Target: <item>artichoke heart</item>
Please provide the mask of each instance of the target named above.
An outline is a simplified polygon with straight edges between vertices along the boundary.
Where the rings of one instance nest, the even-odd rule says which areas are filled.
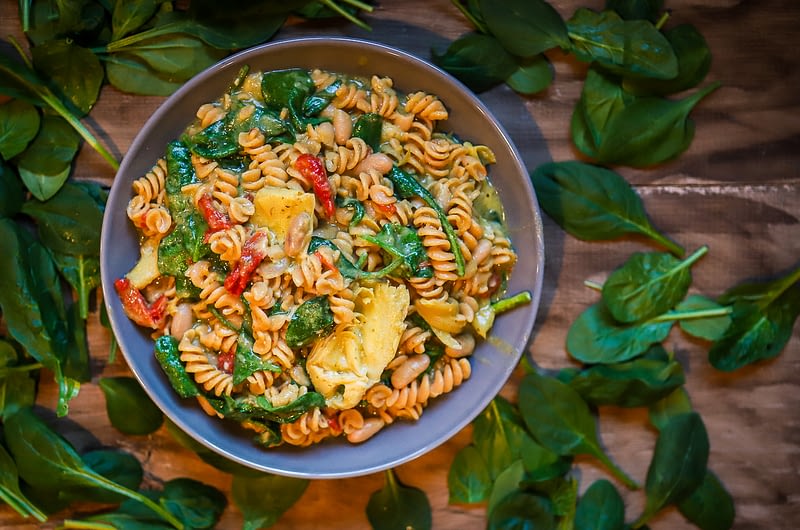
[[[387,283],[378,283],[359,290],[356,297],[356,312],[361,314],[354,322],[341,326],[330,335],[316,343],[307,359],[306,370],[315,389],[325,397],[327,406],[342,410],[356,406],[370,387],[378,382],[383,371],[396,354],[403,331],[410,301],[408,290],[402,285],[392,286]]]

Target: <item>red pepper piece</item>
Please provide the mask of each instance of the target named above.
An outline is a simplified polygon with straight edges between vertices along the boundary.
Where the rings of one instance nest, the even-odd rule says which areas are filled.
[[[335,214],[335,206],[334,202],[333,191],[324,166],[321,160],[317,157],[307,153],[299,155],[294,163],[294,167],[306,178],[312,182],[314,194],[322,205],[327,218],[332,218]]]
[[[393,215],[397,213],[396,207],[394,203],[382,204],[377,203],[373,202],[373,206],[377,209],[381,211],[384,215],[389,216]]]
[[[204,194],[198,201],[198,206],[208,225],[211,233],[227,229],[232,227],[232,222],[226,214],[216,209],[213,204],[213,200],[211,194]]]
[[[338,270],[335,264],[328,260],[326,256],[322,253],[317,250],[313,253],[319,258],[322,265],[325,269],[333,271],[337,271]]]
[[[114,283],[115,289],[119,296],[125,313],[132,321],[139,325],[155,329],[162,327],[166,319],[166,311],[167,299],[163,294],[156,299],[150,306],[139,290],[135,288],[127,278],[123,277],[118,279]]]
[[[217,357],[217,365],[218,369],[224,372],[229,374],[233,373],[235,353],[235,349],[231,349],[227,352],[220,352]]]
[[[334,436],[338,436],[342,432],[342,428],[338,421],[338,417],[335,415],[325,415],[331,432]]]
[[[245,289],[253,273],[266,256],[266,248],[268,243],[265,232],[259,231],[250,236],[243,246],[240,259],[225,280],[224,285],[227,291],[237,296],[241,295]]]

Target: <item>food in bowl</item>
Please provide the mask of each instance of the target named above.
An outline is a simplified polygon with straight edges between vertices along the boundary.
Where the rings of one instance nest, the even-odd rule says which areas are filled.
[[[286,444],[304,447],[336,436],[358,444],[399,419],[418,420],[429,402],[463,384],[473,372],[470,356],[491,325],[492,303],[500,299],[517,257],[504,222],[504,212],[488,175],[495,156],[490,146],[471,143],[436,125],[449,117],[446,103],[436,94],[419,91],[401,94],[388,76],[361,77],[323,70],[298,68],[252,72],[244,66],[221,97],[201,105],[184,133],[166,146],[164,154],[149,172],[135,180],[126,213],[140,235],[140,260],[113,284],[126,314],[135,324],[152,330],[156,358],[177,394],[196,399],[207,414],[232,420],[255,432],[257,442],[268,447]]]

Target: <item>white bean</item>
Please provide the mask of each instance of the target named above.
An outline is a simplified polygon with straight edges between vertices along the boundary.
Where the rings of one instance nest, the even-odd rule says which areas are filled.
[[[364,172],[368,172],[371,170],[376,170],[382,175],[386,174],[393,168],[393,162],[390,157],[383,153],[373,153],[364,158],[356,167],[354,170],[354,174],[358,175]]]
[[[470,333],[462,333],[453,338],[460,344],[460,348],[453,348],[449,346],[445,346],[445,353],[452,358],[457,358],[469,356],[473,353],[476,344],[474,336]]]
[[[352,137],[352,122],[349,114],[341,109],[335,109],[333,116],[334,137],[337,144],[343,145]]]
[[[410,357],[392,373],[391,380],[392,386],[397,389],[403,388],[413,381],[429,367],[430,363],[430,358],[424,354],[417,354]]]
[[[360,443],[368,439],[382,429],[385,424],[383,420],[379,418],[374,417],[365,419],[364,424],[361,428],[353,431],[347,435],[347,438],[350,443]]]
[[[181,339],[186,331],[191,328],[194,319],[191,304],[184,303],[177,306],[170,325],[170,335],[177,339]]]
[[[293,257],[299,254],[302,250],[306,248],[310,240],[313,227],[313,221],[310,215],[306,212],[302,212],[293,218],[288,228],[284,244],[284,250],[287,256]]]

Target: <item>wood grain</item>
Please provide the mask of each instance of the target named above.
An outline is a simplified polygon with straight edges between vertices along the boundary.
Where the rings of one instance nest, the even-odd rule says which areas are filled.
[[[680,159],[649,170],[621,170],[641,194],[654,223],[690,250],[706,243],[711,252],[694,267],[693,291],[714,297],[742,279],[775,275],[800,262],[800,56],[796,48],[800,4],[792,1],[667,0],[674,21],[695,24],[707,39],[715,58],[708,81],[719,80],[723,86],[695,110],[696,140]],[[795,528],[800,522],[800,336],[798,327],[780,358],[729,374],[717,372],[706,362],[707,345],[687,339],[676,330],[665,343],[685,365],[688,391],[706,424],[711,442],[710,465],[735,497],[737,530]],[[569,325],[597,295],[582,285],[586,278],[600,281],[632,252],[650,247],[638,240],[603,243],[583,243],[566,235],[545,217],[546,258],[545,285],[539,314],[527,354],[539,365],[550,368],[568,365],[563,343]],[[120,436],[107,422],[103,398],[96,384],[86,384],[71,405],[66,434],[81,450],[110,444],[131,452],[144,462],[149,487],[178,476],[194,477],[229,492],[230,477],[206,465],[175,442],[163,429],[147,437]],[[524,154],[536,142],[545,142],[554,161],[577,157],[568,135],[569,118],[580,91],[584,66],[559,53],[550,53],[557,80],[544,94],[524,99],[502,86],[481,97],[496,111]],[[387,42],[427,57],[432,44],[440,47],[471,28],[447,0],[382,1],[369,19],[379,30],[370,34],[341,24],[293,24],[280,35],[345,33]],[[302,499],[273,527],[277,529],[340,528],[369,528],[364,511],[369,495],[382,486],[380,474],[344,480],[313,481]],[[425,490],[434,509],[434,529],[472,529],[485,527],[484,508],[447,504],[447,472],[454,453],[470,441],[469,427],[438,448],[396,470],[401,480]],[[644,481],[656,434],[646,427],[645,412],[605,408],[600,410],[600,437],[614,460],[639,481]],[[121,157],[138,131],[163,98],[131,96],[107,87],[87,123]],[[89,331],[94,383],[101,376],[129,374],[122,357],[108,363],[109,336],[92,315]],[[112,184],[114,174],[97,154],[83,146],[74,176]],[[20,37],[14,0],[0,0],[0,31]],[[691,528],[677,511],[669,509],[652,522],[653,529]],[[607,471],[593,461],[579,460],[580,491]],[[37,528],[5,507],[0,507],[0,528]],[[636,517],[643,507],[643,493],[624,491],[628,521]],[[53,528],[67,517],[86,515],[100,507],[80,504],[72,511],[55,514],[45,527]],[[602,7],[602,1],[552,1],[561,14],[568,17],[578,6]],[[46,373],[40,386],[39,404],[52,409],[56,393]],[[241,514],[230,504],[218,528],[241,528]],[[517,375],[503,388],[503,396],[515,398]]]

